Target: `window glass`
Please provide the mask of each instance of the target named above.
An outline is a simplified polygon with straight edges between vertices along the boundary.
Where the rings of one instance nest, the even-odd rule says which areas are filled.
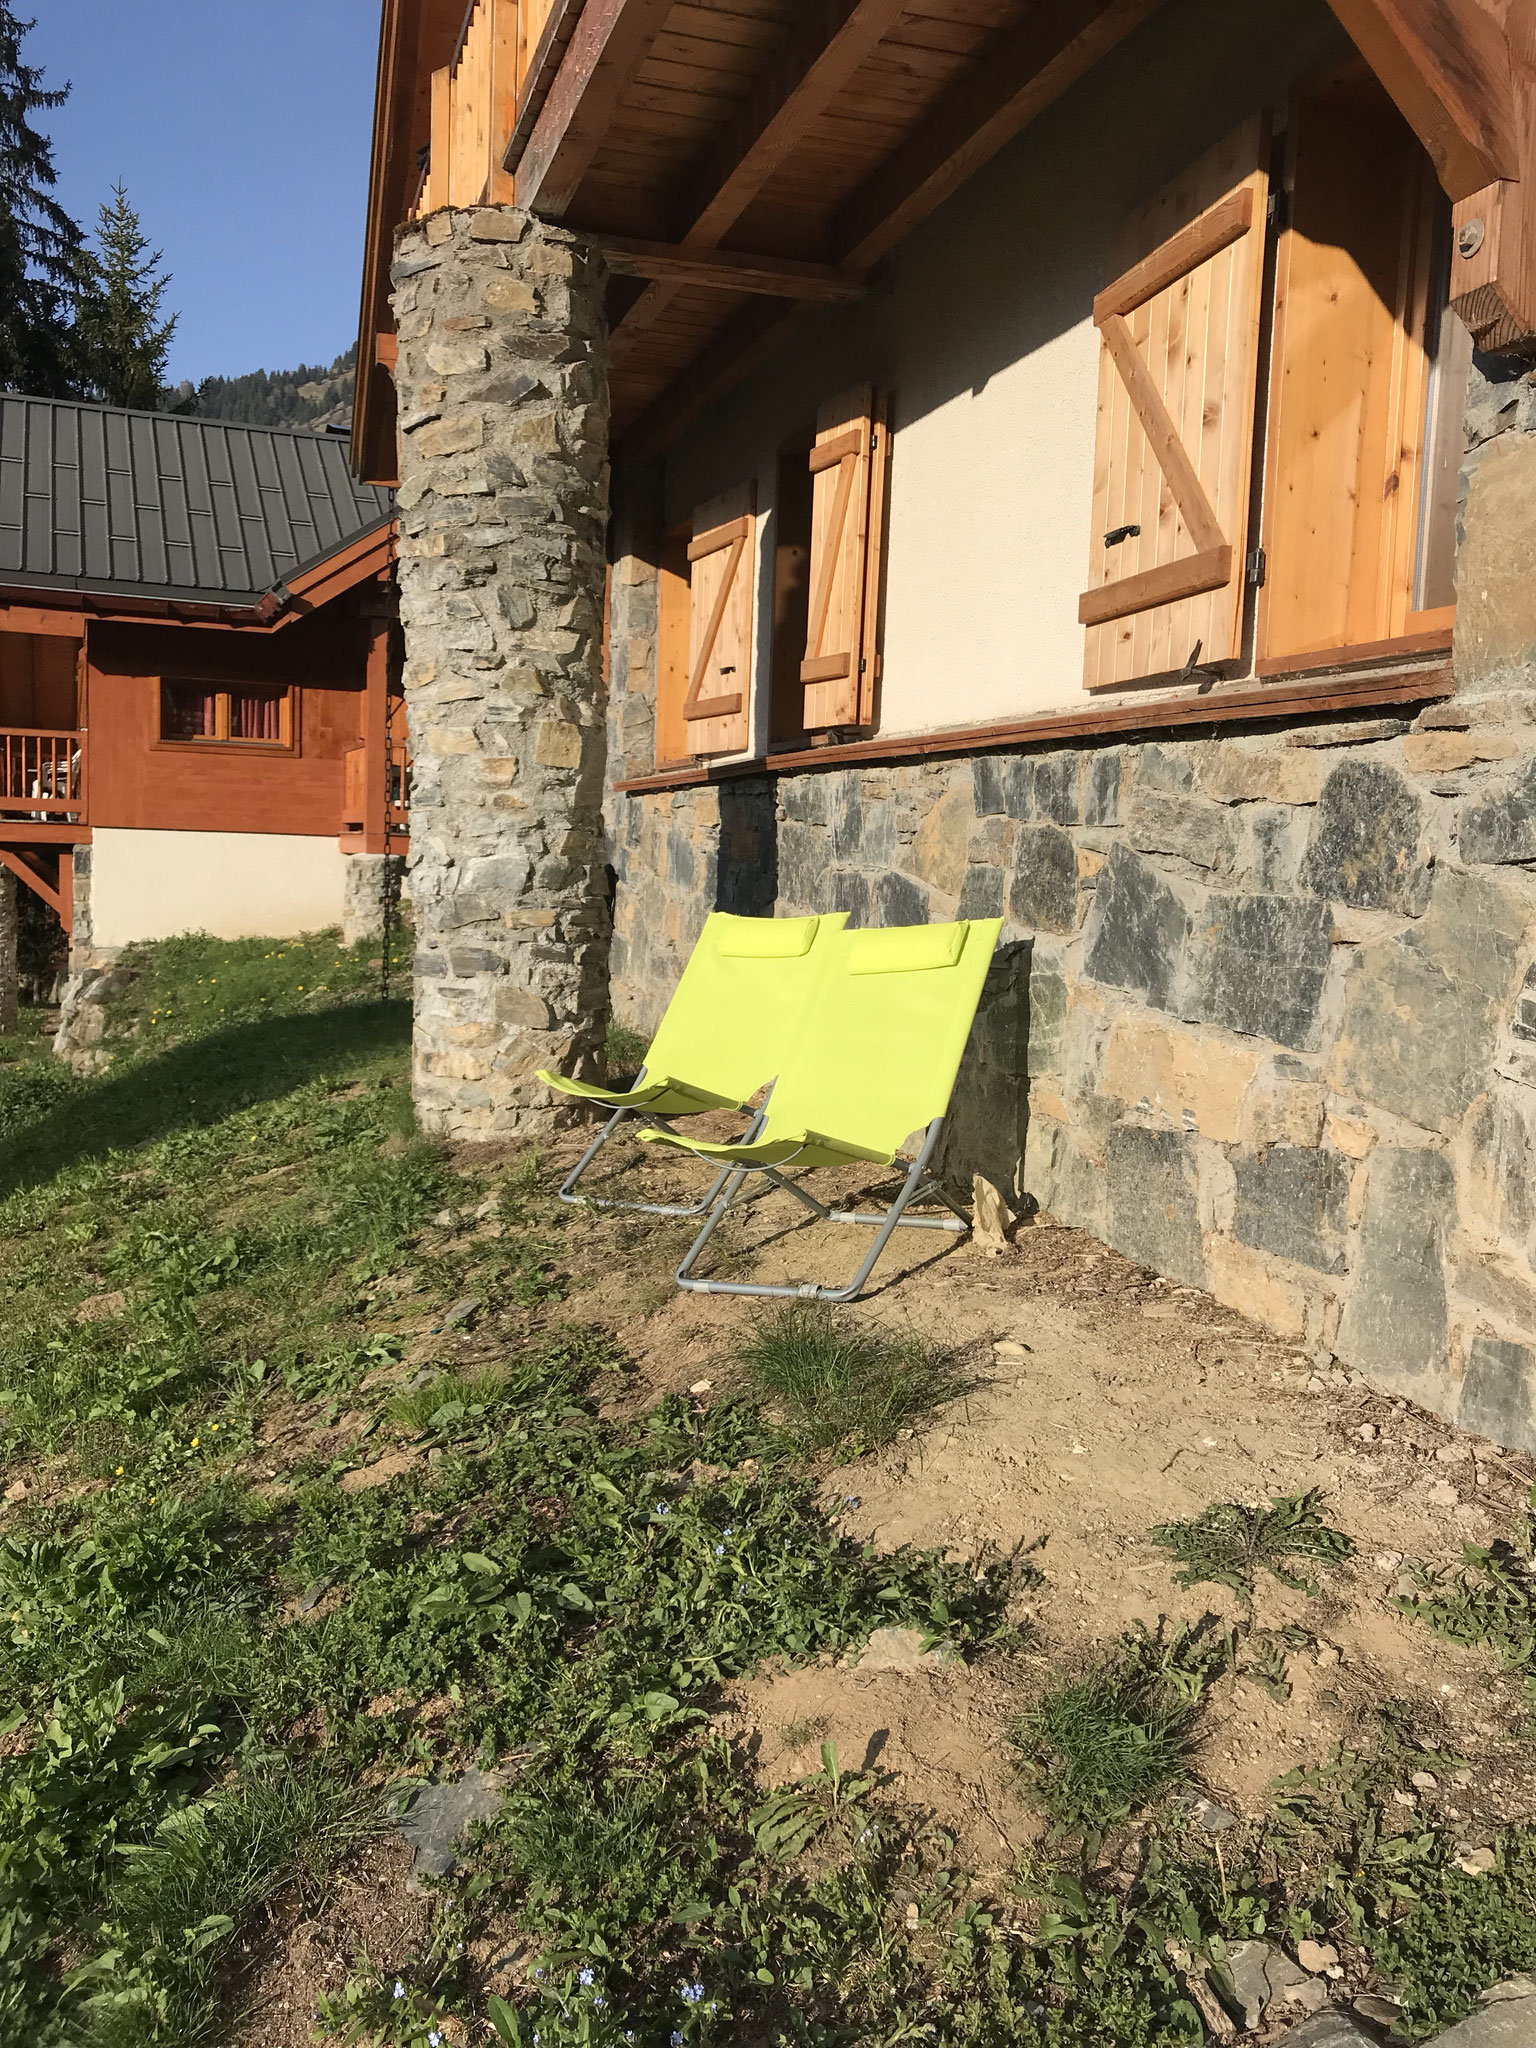
[[[184,682],[168,682],[162,685],[162,737],[168,739],[214,738],[217,732],[217,693],[200,684]]]
[[[281,714],[284,691],[267,689],[231,692],[230,735],[231,739],[260,741],[275,745],[282,741]]]

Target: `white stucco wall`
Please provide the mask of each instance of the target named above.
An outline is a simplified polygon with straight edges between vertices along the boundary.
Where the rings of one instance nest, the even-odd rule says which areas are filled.
[[[778,448],[836,391],[867,379],[892,392],[893,428],[880,732],[891,736],[1082,707],[1083,633],[1076,610],[1088,573],[1099,342],[1091,321],[1092,296],[1107,282],[1111,244],[1127,215],[1261,105],[1282,114],[1287,85],[1352,47],[1324,0],[1171,0],[900,246],[860,303],[825,310],[741,389],[716,404],[669,453],[666,517],[679,521],[707,496],[754,475],[763,519],[761,588],[772,589],[772,509]],[[760,619],[758,691],[766,696],[769,625]]]
[[[91,852],[91,918],[93,946],[105,949],[197,931],[221,938],[286,937],[341,924],[348,856],[333,837],[297,835],[99,828],[93,832]]]

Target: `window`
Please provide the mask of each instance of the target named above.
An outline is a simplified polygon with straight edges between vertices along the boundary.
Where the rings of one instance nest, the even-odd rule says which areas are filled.
[[[211,742],[225,744],[247,744],[289,749],[293,746],[292,691],[284,686],[249,685],[226,688],[195,681],[164,681],[161,687],[161,740],[168,742]]]
[[[1089,586],[1079,604],[1086,635],[1084,686],[1093,691],[1193,675],[1292,674],[1447,646],[1454,615],[1454,517],[1470,343],[1447,303],[1449,213],[1427,155],[1378,82],[1360,63],[1293,96],[1277,150],[1267,116],[1255,116],[1128,221],[1113,280],[1093,309],[1102,340]]]

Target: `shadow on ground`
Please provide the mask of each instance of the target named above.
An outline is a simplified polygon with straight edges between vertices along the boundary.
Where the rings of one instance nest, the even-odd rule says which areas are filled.
[[[49,1086],[38,1116],[0,1143],[0,1200],[86,1160],[149,1144],[183,1130],[206,1128],[243,1109],[273,1101],[321,1077],[344,1081],[392,1054],[404,1059],[410,1043],[411,1007],[406,1000],[331,1007],[313,1015],[251,1019],[190,1038],[160,1054],[86,1082],[71,1082],[59,1071],[57,1092]]]

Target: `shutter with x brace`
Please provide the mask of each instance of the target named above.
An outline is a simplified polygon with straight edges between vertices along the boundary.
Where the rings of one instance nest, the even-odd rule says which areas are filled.
[[[816,441],[809,454],[813,497],[806,654],[799,671],[805,688],[803,722],[807,731],[872,724],[877,670],[876,640],[888,432],[884,397],[863,384],[824,403],[818,413]]]
[[[756,560],[755,484],[746,482],[697,507],[688,552],[690,568],[690,633],[689,688],[683,707],[689,756],[739,751],[748,744],[753,648],[753,596]]]
[[[1123,273],[1096,298],[1093,318],[1102,338],[1089,586],[1080,600],[1080,621],[1087,627],[1084,684],[1094,690],[1232,661],[1242,655],[1244,581],[1254,440],[1268,191],[1269,123],[1257,115],[1200,160],[1127,223],[1122,245]]]

